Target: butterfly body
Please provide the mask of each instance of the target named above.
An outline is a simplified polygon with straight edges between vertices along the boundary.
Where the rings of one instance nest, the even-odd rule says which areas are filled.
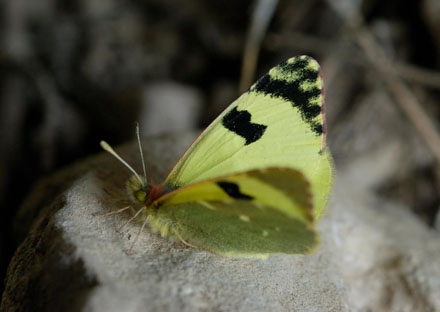
[[[326,130],[322,80],[317,62],[305,55],[289,59],[273,68],[214,120],[185,153],[161,185],[152,186],[136,174],[127,181],[127,188],[130,198],[144,207],[143,216],[152,229],[159,232],[164,236],[175,236],[187,245],[207,250],[224,256],[264,256],[277,253],[298,254],[308,254],[315,249],[320,239],[313,225],[324,213],[331,186],[333,173],[331,156],[325,144]]]

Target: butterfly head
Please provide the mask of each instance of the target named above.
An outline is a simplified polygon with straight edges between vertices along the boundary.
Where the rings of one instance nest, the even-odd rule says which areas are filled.
[[[136,202],[137,201],[144,203],[147,201],[148,194],[151,188],[150,186],[145,183],[145,181],[142,181],[138,179],[139,178],[134,175],[127,180],[126,185],[127,191],[131,199]]]

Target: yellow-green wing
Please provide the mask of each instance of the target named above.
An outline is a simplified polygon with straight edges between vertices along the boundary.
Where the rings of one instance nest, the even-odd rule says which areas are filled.
[[[267,168],[219,177],[180,188],[160,198],[155,204],[158,207],[150,217],[150,224],[156,230],[170,232],[190,245],[222,255],[233,256],[257,256],[277,253],[296,254],[305,254],[311,252],[318,243],[318,236],[313,227],[313,223],[310,187],[304,176],[299,171],[288,168]]]
[[[300,56],[289,59],[273,68],[259,80],[244,94],[233,103],[206,129],[181,158],[164,183],[171,188],[179,187],[218,176],[265,167],[291,167],[299,169],[310,182],[314,199],[314,216],[320,216],[327,200],[332,178],[332,168],[331,157],[325,145],[325,136],[326,132],[323,99],[323,86],[318,63],[310,57]]]

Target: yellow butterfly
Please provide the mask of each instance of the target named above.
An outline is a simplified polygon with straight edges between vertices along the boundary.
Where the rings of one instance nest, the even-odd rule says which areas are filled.
[[[321,217],[325,209],[332,183],[333,169],[331,156],[325,144],[326,132],[324,108],[323,85],[318,62],[307,56],[297,56],[289,59],[269,71],[213,121],[190,147],[178,162],[161,185],[152,185],[147,182],[146,174],[142,177],[117,155],[105,141],[101,142],[102,147],[123,162],[134,174],[126,183],[130,197],[142,206],[135,216],[141,215],[145,219],[140,231],[148,223],[153,230],[158,231],[164,236],[177,237],[187,245],[225,256],[263,256],[280,253],[293,254],[307,254],[314,250],[320,239],[314,227],[315,221]]]

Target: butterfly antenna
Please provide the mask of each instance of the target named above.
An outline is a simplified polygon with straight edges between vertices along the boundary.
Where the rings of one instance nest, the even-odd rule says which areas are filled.
[[[119,156],[107,142],[103,141],[101,141],[100,144],[103,149],[112,155],[116,158],[130,170],[135,176],[141,184],[142,185],[144,186],[145,184],[141,177],[138,174],[128,163]]]
[[[148,184],[146,169],[145,161],[143,155],[143,150],[141,144],[140,136],[139,123],[136,123],[136,133],[139,147],[140,153],[143,169],[145,181],[145,184]]]

